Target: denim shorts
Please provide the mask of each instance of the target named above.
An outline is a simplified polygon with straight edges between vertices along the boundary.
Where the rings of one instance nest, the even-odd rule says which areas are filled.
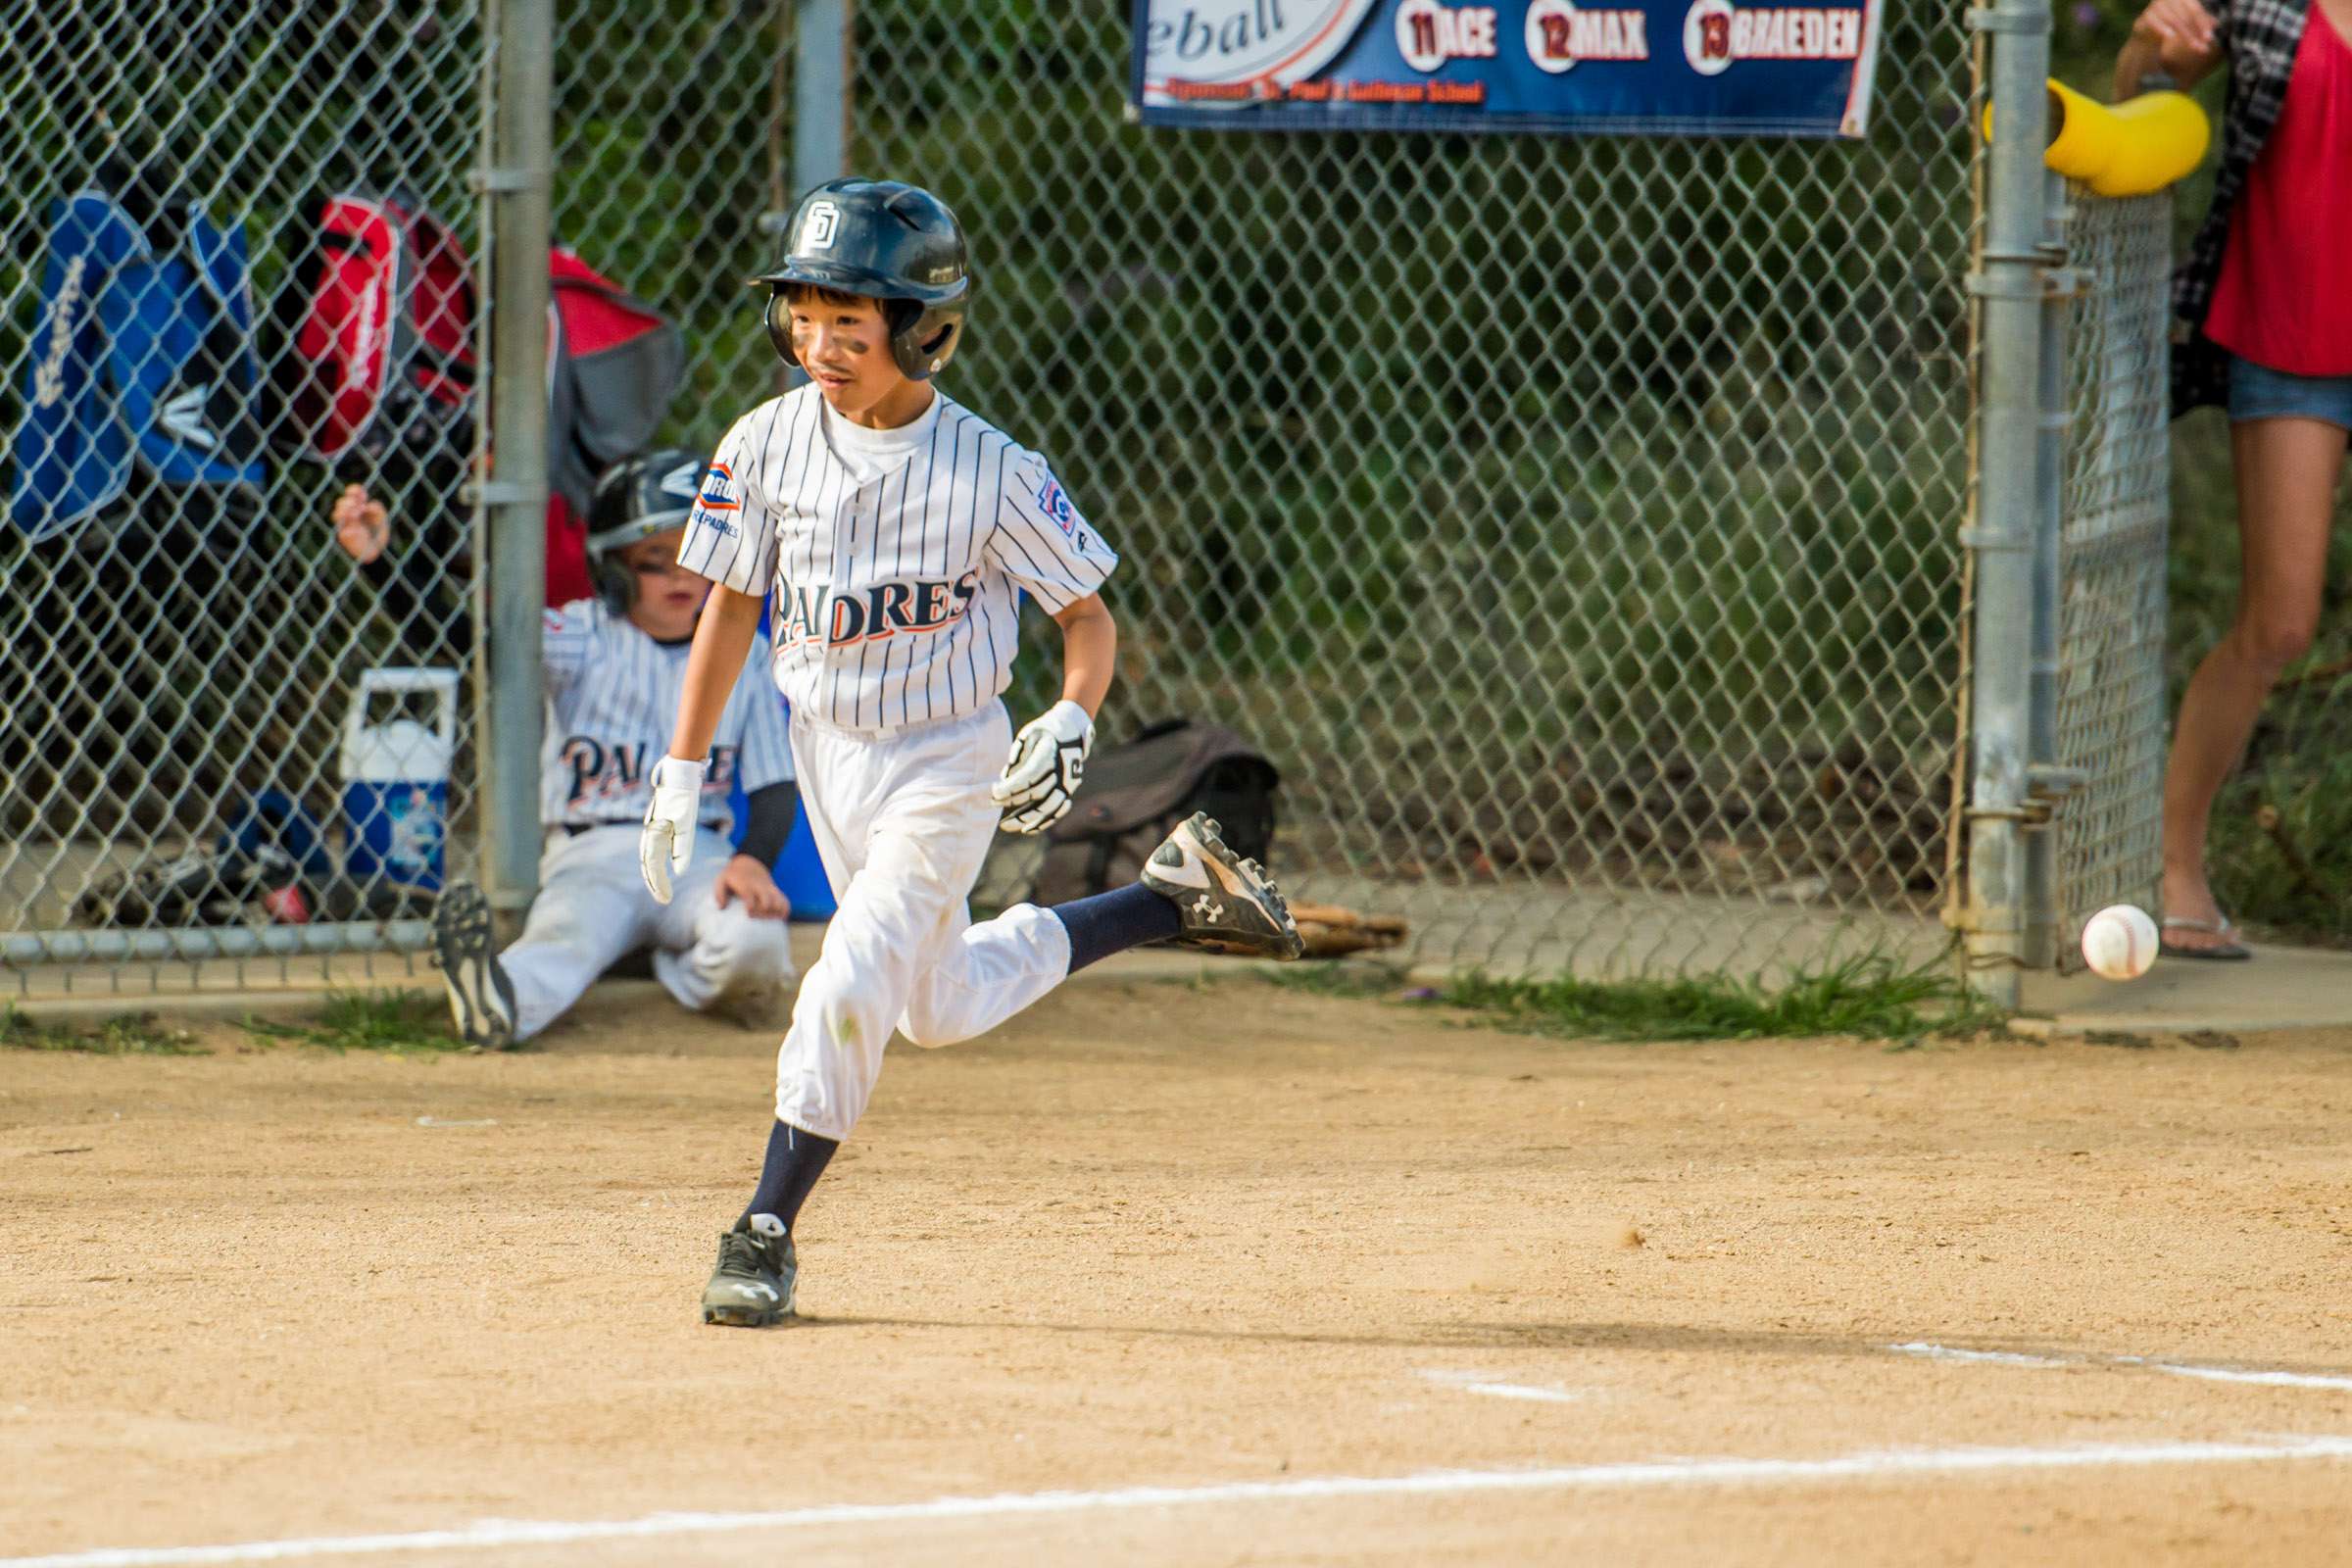
[[[2302,417],[2323,420],[2352,432],[2352,375],[2307,376],[2275,369],[2232,354],[2230,363],[2229,417],[2231,422],[2281,416]]]

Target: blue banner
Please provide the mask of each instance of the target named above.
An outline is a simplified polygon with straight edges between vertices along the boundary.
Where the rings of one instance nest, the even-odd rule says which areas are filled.
[[[1626,0],[1614,7],[1562,0],[1514,0],[1494,6],[1426,0],[1136,0],[1131,104],[1145,124],[1233,129],[1862,136],[1866,129],[1884,0],[1753,5],[1732,0]]]

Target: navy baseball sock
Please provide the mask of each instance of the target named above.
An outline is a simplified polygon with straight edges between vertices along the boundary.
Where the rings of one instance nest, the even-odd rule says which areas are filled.
[[[811,1135],[778,1119],[771,1125],[762,1173],[744,1219],[759,1213],[774,1214],[790,1232],[809,1192],[839,1145],[837,1141]]]
[[[1066,926],[1071,948],[1069,971],[1073,973],[1096,960],[1140,945],[1175,937],[1182,929],[1180,912],[1172,901],[1141,883],[1052,906],[1051,911]]]

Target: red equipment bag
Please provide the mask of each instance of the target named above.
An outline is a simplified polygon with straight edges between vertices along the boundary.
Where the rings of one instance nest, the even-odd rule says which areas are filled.
[[[585,516],[597,475],[610,466],[650,448],[683,375],[683,344],[678,330],[650,306],[594,270],[571,250],[558,243],[550,253],[552,333],[551,340],[549,443],[552,486]]]
[[[273,369],[281,413],[275,443],[295,456],[330,463],[355,447],[366,450],[403,439],[416,415],[435,416],[441,425],[466,412],[474,385],[474,298],[470,264],[454,234],[406,194],[346,191],[323,197],[314,208],[318,247],[280,300],[282,341]]]
[[[439,450],[459,462],[470,453],[476,366],[473,351],[476,302],[468,260],[457,237],[410,196],[351,191],[325,197],[314,206],[318,247],[278,298],[275,371],[279,416],[274,442],[290,455],[332,464],[348,454]],[[560,243],[550,248],[549,441],[551,486],[577,513],[585,515],[596,477],[605,467],[651,445],[683,376],[683,344],[675,325]]]

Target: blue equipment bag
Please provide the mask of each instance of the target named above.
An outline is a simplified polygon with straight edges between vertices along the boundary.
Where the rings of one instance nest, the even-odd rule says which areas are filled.
[[[72,533],[131,496],[139,469],[173,489],[257,493],[266,476],[252,405],[259,378],[247,249],[241,224],[221,230],[195,204],[141,201],[145,221],[122,196],[96,184],[52,204],[39,317],[22,382],[25,413],[14,435],[8,515],[33,542]],[[145,188],[135,176],[122,182],[135,192]]]

